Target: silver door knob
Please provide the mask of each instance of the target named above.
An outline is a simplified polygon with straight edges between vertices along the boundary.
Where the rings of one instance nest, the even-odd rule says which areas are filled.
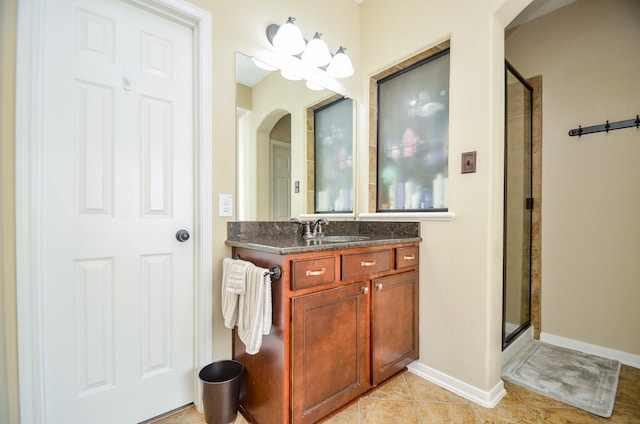
[[[182,229],[176,232],[176,239],[180,242],[184,242],[188,240],[190,237],[189,231]]]

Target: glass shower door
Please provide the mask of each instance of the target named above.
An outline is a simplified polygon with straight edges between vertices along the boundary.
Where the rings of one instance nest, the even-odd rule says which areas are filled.
[[[505,174],[504,197],[504,258],[503,281],[503,349],[531,324],[531,245],[533,200],[532,191],[532,88],[507,61],[505,77],[506,90],[505,121]]]

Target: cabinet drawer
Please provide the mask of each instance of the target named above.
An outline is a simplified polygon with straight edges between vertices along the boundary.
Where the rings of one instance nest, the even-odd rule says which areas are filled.
[[[342,255],[342,279],[346,280],[354,277],[363,276],[376,273],[388,271],[391,267],[391,250],[381,250],[378,251],[354,254],[346,254]]]
[[[335,268],[335,257],[316,258],[308,260],[297,260],[292,262],[292,270],[291,289],[296,290],[326,284],[336,281]]]
[[[419,248],[416,246],[412,247],[396,248],[395,263],[395,268],[399,269],[416,266],[419,260]]]

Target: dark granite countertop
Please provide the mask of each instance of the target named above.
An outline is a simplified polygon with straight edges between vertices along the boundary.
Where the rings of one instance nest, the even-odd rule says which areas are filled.
[[[308,240],[304,240],[301,226],[293,222],[283,221],[239,221],[228,223],[226,244],[230,246],[247,248],[277,254],[293,254],[320,251],[325,251],[403,243],[418,242],[422,240],[420,236],[420,226],[418,222],[340,221],[329,221],[329,225],[324,226],[323,232],[327,236],[335,235],[340,236],[366,236],[366,240],[340,242],[328,242],[321,238]]]

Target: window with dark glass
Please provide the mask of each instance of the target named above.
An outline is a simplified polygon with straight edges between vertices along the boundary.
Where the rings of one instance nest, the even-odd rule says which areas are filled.
[[[351,99],[343,98],[314,111],[314,146],[315,168],[315,213],[342,212],[353,212],[353,103]]]

